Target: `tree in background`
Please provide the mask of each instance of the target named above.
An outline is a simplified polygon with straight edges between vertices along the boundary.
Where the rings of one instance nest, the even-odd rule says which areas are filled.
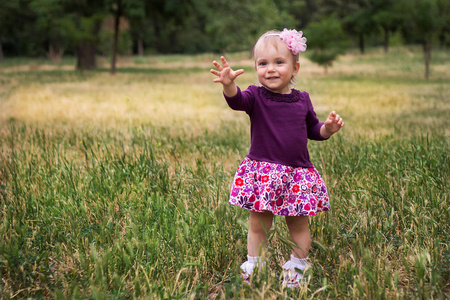
[[[76,65],[77,69],[91,69],[96,67],[96,59],[100,28],[103,21],[108,12],[103,1],[73,0],[9,0],[0,2],[0,37],[5,37],[8,52],[14,55],[38,56],[45,54],[56,63],[60,60],[63,53],[66,49],[75,54],[77,61]]]
[[[99,40],[99,34],[102,23],[107,14],[106,8],[103,1],[73,0],[64,0],[66,14],[64,19],[65,25],[68,30],[68,35],[72,44],[74,45],[76,58],[77,58],[76,68],[79,70],[86,70],[96,68],[96,57]]]
[[[144,39],[147,34],[150,23],[146,16],[145,1],[135,0],[129,0],[124,2],[125,10],[125,14],[130,24],[130,33],[136,44],[137,53],[140,57],[144,55]]]
[[[318,0],[316,19],[319,21],[333,14],[342,24],[344,32],[357,40],[357,44],[361,54],[365,54],[366,42],[366,37],[377,32],[380,26],[384,31],[384,42],[385,48],[389,40],[389,33],[395,29],[395,25],[399,23],[401,12],[394,10],[395,6],[394,0]]]
[[[147,18],[152,31],[151,32],[151,43],[156,52],[163,53],[182,52],[176,49],[179,47],[178,37],[186,32],[185,24],[185,20],[189,18],[189,8],[191,4],[191,1],[177,0],[145,0],[145,9]]]
[[[39,36],[45,37],[44,41],[48,46],[50,55],[57,59],[62,53],[65,48],[70,48],[75,53],[76,59],[76,68],[80,70],[92,69],[96,68],[96,60],[97,48],[99,40],[99,32],[103,21],[107,14],[105,3],[103,1],[73,0],[30,0],[29,6],[35,14],[36,22],[36,29],[39,33]]]
[[[110,72],[113,76],[114,75],[116,71],[116,61],[118,42],[119,36],[119,32],[120,20],[123,16],[125,12],[124,9],[124,5],[123,0],[111,0],[110,4],[109,2],[110,11],[113,16],[114,20],[114,33],[112,49],[111,66]]]
[[[440,32],[438,35],[439,45],[442,48],[450,45],[450,3],[447,1],[440,1],[441,13],[444,20],[444,23]]]
[[[400,27],[403,21],[403,15],[401,9],[401,5],[398,4],[398,1],[390,0],[373,0],[372,21],[373,19],[374,23],[382,28],[384,36],[383,41],[383,47],[386,54],[389,48],[389,42],[390,34],[396,30]]]
[[[38,30],[44,38],[44,43],[48,45],[47,57],[57,64],[61,61],[64,51],[67,46],[67,32],[65,27],[64,14],[64,9],[61,0],[34,0],[30,2],[30,7],[36,16],[36,26]]]
[[[343,25],[349,33],[350,32],[358,37],[358,43],[361,55],[365,53],[365,37],[376,29],[376,27],[372,17],[374,13],[373,8],[373,4],[371,0],[353,0],[345,4],[347,8],[348,12],[343,19],[344,24]]]
[[[402,3],[406,15],[405,22],[405,26],[414,39],[421,43],[424,55],[425,71],[424,75],[425,79],[429,79],[429,66],[431,58],[432,46],[433,41],[436,40],[445,24],[445,16],[448,12],[450,4],[444,0],[404,0]]]
[[[35,43],[41,40],[34,25],[35,20],[33,12],[29,8],[29,0],[10,0],[6,1],[0,1],[0,46],[1,58],[6,53],[14,53],[24,55],[41,55],[42,53],[40,47],[34,47]]]
[[[11,27],[12,29],[15,24],[15,17],[19,8],[18,1],[10,0],[12,1],[1,1],[0,4],[0,61],[2,61],[4,56],[3,51],[2,41],[9,32]]]
[[[48,47],[48,55],[58,61],[65,48],[71,49],[75,54],[77,61],[76,68],[82,70],[96,68],[96,57],[101,25],[107,13],[104,1],[72,0],[30,0],[28,5],[35,14],[36,23],[31,25],[26,30],[31,31],[35,26],[39,36],[43,37],[43,41]],[[31,45],[37,46],[37,44],[29,41]]]
[[[179,44],[179,51],[186,53],[196,53],[200,52],[202,53],[210,51],[211,37],[207,35],[206,29],[211,17],[211,12],[209,12],[205,1],[201,0],[192,0],[190,5],[188,7],[188,14],[184,19],[182,25],[183,30],[177,31],[177,40]]]
[[[245,49],[249,49],[256,41],[257,37],[265,31],[276,28],[281,29],[285,27],[295,27],[295,21],[291,15],[286,11],[280,11],[272,0],[250,0],[246,1],[224,0],[216,0],[214,1],[208,1],[205,9],[208,14],[208,21],[206,25],[206,32],[210,40],[210,45],[213,51],[218,51],[223,54],[227,51],[233,51]]]
[[[307,27],[312,20],[313,16],[317,9],[315,1],[311,0],[292,0],[288,1],[284,0],[273,0],[279,11],[288,12],[290,16],[294,19],[293,29],[302,30]]]
[[[232,0],[72,0],[9,0],[0,2],[0,61],[4,55],[19,56],[47,56],[57,63],[63,54],[75,55],[77,69],[91,69],[96,67],[96,55],[111,55],[111,69],[114,74],[116,56],[121,47],[130,49],[128,41],[132,38],[135,52],[142,55],[145,47],[147,53],[192,53],[241,51],[250,48],[261,33],[271,29],[295,28],[299,30],[316,30],[320,23],[326,24],[332,15],[332,27],[339,23],[340,31],[357,40],[360,51],[364,54],[366,38],[381,42],[387,53],[390,33],[400,31],[408,44],[421,43],[424,52],[425,62],[425,76],[429,77],[429,65],[431,57],[431,45],[439,41],[441,45],[448,45],[450,22],[450,2],[446,0],[255,0],[238,1]],[[320,42],[313,56],[324,66],[329,66],[338,55]],[[123,19],[127,27],[118,32]],[[105,24],[112,19],[116,21],[115,25]],[[315,39],[316,35],[307,37]]]
[[[328,71],[328,67],[332,66],[333,62],[337,59],[339,55],[345,53],[348,42],[341,25],[336,16],[330,16],[320,21],[311,23],[308,27],[305,33],[305,37],[307,38],[308,52],[310,52],[309,58],[314,62],[324,67],[325,75]]]

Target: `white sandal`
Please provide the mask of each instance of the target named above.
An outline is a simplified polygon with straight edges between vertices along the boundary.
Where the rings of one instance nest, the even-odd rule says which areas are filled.
[[[247,256],[248,260],[241,265],[240,267],[242,271],[241,273],[241,277],[244,281],[244,282],[249,284],[250,282],[251,274],[252,274],[255,267],[257,267],[261,268],[261,265],[265,263],[261,263],[261,257],[252,257],[248,255]]]
[[[303,275],[296,270],[297,269],[303,271],[308,267],[309,267],[308,258],[302,259],[297,258],[292,255],[291,254],[291,259],[282,266],[283,270],[283,286],[287,287],[288,288],[298,287],[303,278]]]

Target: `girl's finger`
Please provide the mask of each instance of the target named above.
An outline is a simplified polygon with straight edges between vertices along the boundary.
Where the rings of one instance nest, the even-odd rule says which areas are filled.
[[[226,67],[228,67],[228,63],[224,56],[221,56],[221,58],[223,65],[224,69]]]
[[[240,70],[236,70],[235,73],[236,77],[244,73],[244,70],[242,69],[238,69]]]
[[[216,66],[216,67],[220,72],[222,70],[222,66],[216,61],[213,61],[214,66]]]

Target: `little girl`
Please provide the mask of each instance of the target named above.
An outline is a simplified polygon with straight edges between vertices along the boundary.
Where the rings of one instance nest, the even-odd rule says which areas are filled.
[[[271,227],[274,215],[285,216],[290,236],[297,246],[293,248],[289,261],[283,265],[284,273],[284,285],[291,287],[298,286],[302,276],[296,269],[303,270],[308,266],[308,253],[311,243],[311,239],[308,224],[308,217],[330,209],[329,198],[324,181],[310,160],[306,140],[326,140],[344,126],[342,118],[333,111],[324,123],[319,122],[308,94],[291,88],[294,77],[300,70],[299,53],[306,50],[306,40],[301,31],[283,29],[283,31],[269,31],[261,36],[254,47],[253,53],[258,80],[262,86],[252,85],[242,92],[235,84],[235,79],[245,70],[232,70],[225,58],[221,57],[222,65],[215,61],[213,63],[217,69],[210,72],[218,77],[212,81],[223,85],[223,94],[231,109],[244,111],[249,115],[251,123],[251,144],[249,153],[240,165],[233,180],[229,202],[240,207],[250,210],[247,246],[249,260],[241,265],[242,277],[248,283],[254,267],[261,266],[261,252],[267,241],[267,233]]]

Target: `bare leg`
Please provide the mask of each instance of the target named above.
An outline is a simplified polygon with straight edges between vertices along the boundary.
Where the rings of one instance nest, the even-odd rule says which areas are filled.
[[[298,245],[298,248],[294,246],[292,254],[297,258],[307,258],[309,250],[311,246],[311,238],[309,229],[308,216],[286,216],[286,222],[289,230],[290,236],[294,242]]]
[[[261,251],[267,243],[267,233],[270,229],[272,225],[273,218],[273,214],[270,212],[257,212],[251,211],[249,219],[249,228],[247,245],[248,251],[249,256],[255,257],[260,255],[259,250],[261,245],[263,247]]]

